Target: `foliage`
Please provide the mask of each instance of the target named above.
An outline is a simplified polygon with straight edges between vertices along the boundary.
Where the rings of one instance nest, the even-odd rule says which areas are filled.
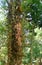
[[[23,0],[23,1],[21,1],[22,15],[23,17],[22,17],[22,30],[23,30],[23,54],[24,54],[24,56],[22,60],[23,64],[27,64],[32,62],[40,58],[42,58],[42,3],[40,2],[40,0]],[[0,20],[0,65],[5,65],[5,63],[7,63],[7,53],[8,51],[7,51],[7,42],[6,41],[7,41],[7,27],[6,27],[7,22],[6,21],[8,20],[6,18],[7,17],[7,11],[8,11],[8,8],[7,9],[8,5],[7,5],[6,0],[1,1],[2,5],[1,5],[4,10],[5,14],[3,13],[4,14],[4,17],[5,18],[3,22]],[[7,10],[7,11],[6,11]],[[5,11],[6,11],[6,12]],[[6,16],[5,15],[6,15]],[[40,60],[39,60],[40,61]]]

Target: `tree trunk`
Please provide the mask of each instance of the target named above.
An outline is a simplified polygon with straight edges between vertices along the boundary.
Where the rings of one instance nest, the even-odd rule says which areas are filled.
[[[9,27],[8,36],[8,64],[6,65],[21,65],[22,61],[22,47],[21,49],[22,43],[22,37],[21,39],[22,35],[21,37],[22,33],[21,30],[22,32],[21,28],[22,30],[21,22],[20,14],[21,15],[20,3],[21,5],[20,0],[15,1],[15,5],[13,1],[14,0],[10,0],[10,4],[8,6],[9,10],[8,17],[8,29]]]
[[[42,65],[42,60],[41,62],[42,58],[40,56],[39,61],[39,65]]]

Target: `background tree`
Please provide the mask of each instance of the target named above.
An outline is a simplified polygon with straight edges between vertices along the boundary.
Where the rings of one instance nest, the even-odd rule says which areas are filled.
[[[42,3],[41,3],[41,0],[23,0],[23,1],[22,0],[17,0],[16,2],[15,0],[1,0],[1,8],[4,9],[4,15],[6,16],[4,18],[6,17],[6,20],[5,21],[7,20],[7,22],[4,23],[3,21],[2,25],[0,24],[0,30],[1,30],[0,35],[1,35],[1,33],[4,34],[4,36],[6,36],[7,39],[7,34],[5,33],[5,31],[8,32],[8,43],[10,43],[8,44],[8,47],[6,48],[6,46],[4,45],[4,47],[2,45],[3,49],[1,50],[1,54],[0,55],[1,58],[3,58],[4,56],[1,56],[1,54],[3,55],[3,54],[7,56],[7,53],[6,54],[4,54],[4,52],[2,52],[4,50],[4,47],[5,47],[6,50],[5,51],[7,52],[7,48],[10,49],[8,50],[8,64],[12,65],[12,64],[14,65],[14,64],[17,64],[20,65],[21,64],[22,65],[21,63],[23,63],[23,65],[32,65],[32,64],[39,65],[41,64],[42,65],[42,61],[41,60],[42,60],[42,44],[41,43],[42,43],[41,39],[42,40],[42,33],[41,33],[41,30],[42,30]],[[23,57],[22,57],[22,50],[24,54],[23,54]],[[6,26],[5,27],[3,25],[7,25],[7,29]],[[7,42],[5,42],[5,45]],[[4,33],[2,31],[4,31]],[[0,42],[1,44],[2,42]],[[7,63],[7,61],[5,61]],[[40,34],[40,37],[39,34]],[[2,39],[3,37],[1,39],[4,40]],[[22,40],[22,43],[21,43]],[[4,43],[2,44],[3,45]],[[5,28],[3,29],[3,28]],[[37,32],[37,31],[39,31]],[[40,32],[38,33],[38,32]],[[5,38],[4,38],[6,40]],[[2,60],[4,60],[2,59]],[[19,2],[18,1],[19,1]],[[20,1],[21,1],[21,2]],[[5,33],[5,34],[4,33]],[[22,37],[22,38],[21,37]],[[1,41],[1,40],[0,40]],[[23,44],[22,44],[23,43]],[[1,46],[0,46],[1,47]],[[21,47],[22,46],[22,47]],[[23,49],[23,50],[22,49]],[[21,53],[20,53],[21,52]],[[20,56],[21,56],[21,57]],[[6,59],[7,60],[7,59]],[[5,63],[4,64],[5,64]]]

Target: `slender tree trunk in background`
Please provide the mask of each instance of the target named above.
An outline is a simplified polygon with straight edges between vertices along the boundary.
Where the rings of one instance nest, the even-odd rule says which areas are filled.
[[[41,60],[42,58],[40,56],[39,60],[39,62],[40,60],[39,65],[42,65],[42,61]]]
[[[31,46],[31,51],[30,49],[31,55],[31,60],[30,65],[32,65],[32,44]]]
[[[10,4],[8,5],[9,9],[8,18],[8,25],[9,29],[8,36],[8,64],[6,65],[21,65],[22,61],[22,50],[21,45],[22,47],[22,41],[21,43],[22,39],[21,37],[22,31],[21,33],[22,30],[20,29],[22,29],[20,16],[21,14],[20,5],[20,3],[21,5],[20,0],[16,0],[15,3],[15,5],[13,1],[14,0],[10,0]]]
[[[33,59],[33,53],[32,49],[33,45],[32,47],[33,41],[33,37],[34,39],[33,35],[32,37],[33,33],[32,31],[31,39],[31,43],[30,48],[31,46],[30,50],[31,56],[30,54],[31,59],[30,62],[31,60],[30,65],[34,64],[32,63]]]

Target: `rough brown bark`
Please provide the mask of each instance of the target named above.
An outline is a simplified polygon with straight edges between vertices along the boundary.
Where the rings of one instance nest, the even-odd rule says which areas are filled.
[[[21,36],[22,32],[20,31],[22,31],[21,20],[20,16],[21,14],[20,3],[21,5],[20,0],[15,1],[15,7],[14,4],[13,0],[10,0],[10,3],[8,7],[9,7],[8,20],[8,25],[9,29],[8,34],[8,64],[6,65],[21,65],[22,59],[22,47],[21,49],[22,44],[22,40]]]

